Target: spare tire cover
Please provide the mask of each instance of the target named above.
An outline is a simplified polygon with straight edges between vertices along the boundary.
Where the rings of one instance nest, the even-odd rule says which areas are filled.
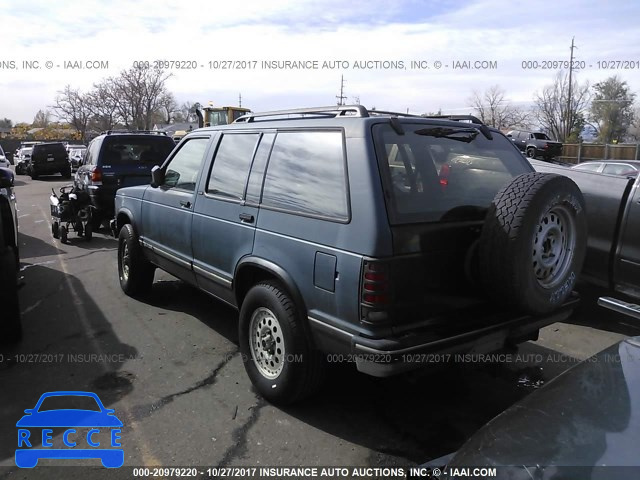
[[[497,193],[490,207],[482,229],[478,250],[478,260],[482,284],[487,294],[495,301],[520,312],[532,314],[547,314],[564,303],[571,293],[582,267],[586,249],[587,227],[584,199],[578,186],[569,178],[561,175],[535,172],[520,175]]]

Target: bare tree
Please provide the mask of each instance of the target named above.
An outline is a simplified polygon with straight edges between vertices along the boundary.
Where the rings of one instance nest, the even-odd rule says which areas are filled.
[[[12,128],[13,126],[13,121],[5,117],[4,119],[0,119],[0,127],[5,128]]]
[[[143,129],[151,129],[154,115],[160,107],[160,101],[167,92],[165,84],[170,75],[163,70],[150,67],[141,64],[123,72],[117,77],[108,79],[111,94],[116,102],[116,110],[120,118],[128,128]]]
[[[162,116],[163,123],[171,123],[175,118],[175,114],[180,112],[177,102],[173,94],[167,91],[158,101],[159,107],[158,113]]]
[[[530,124],[530,113],[524,109],[514,105],[506,98],[504,90],[498,85],[494,85],[481,93],[474,91],[470,101],[472,106],[482,122],[495,128],[502,129],[515,126],[526,127]]]
[[[64,90],[58,93],[53,108],[58,118],[73,126],[80,135],[82,141],[86,141],[86,133],[89,120],[91,114],[88,97],[76,89],[72,89],[68,84]]]
[[[92,127],[99,131],[103,131],[113,129],[120,119],[118,108],[119,101],[115,87],[113,83],[110,79],[106,79],[98,84],[94,84],[93,89],[88,95],[89,102],[89,106],[91,113],[91,121]]]
[[[51,115],[49,110],[39,110],[36,114],[32,123],[32,126],[38,128],[43,128],[47,127],[50,123],[50,119]]]
[[[570,90],[569,86],[568,73],[561,71],[556,76],[553,84],[545,86],[541,92],[535,94],[534,99],[535,106],[534,115],[544,129],[559,141],[564,142],[577,140],[580,133],[585,124],[585,113],[590,99],[588,82],[581,85],[574,79]],[[572,94],[569,99],[569,90]]]
[[[181,111],[182,116],[186,122],[197,122],[196,110],[201,105],[197,102],[193,102],[187,101],[182,104],[180,108],[180,113]]]

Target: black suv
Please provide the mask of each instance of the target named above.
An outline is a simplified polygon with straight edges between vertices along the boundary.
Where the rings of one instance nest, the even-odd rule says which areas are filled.
[[[22,333],[20,319],[20,313],[18,301],[17,283],[19,262],[19,254],[17,237],[18,227],[16,204],[13,188],[14,180],[14,174],[10,169],[0,168],[0,313],[0,344],[16,342],[20,339]]]
[[[97,229],[106,218],[113,218],[114,208],[114,200],[117,189],[124,187],[150,183],[150,171],[154,165],[162,163],[175,146],[174,141],[163,132],[113,130],[102,134],[91,141],[82,162],[75,175],[75,186],[89,192],[92,204],[95,208],[92,215],[93,227]]]
[[[562,143],[552,140],[544,133],[519,130],[512,130],[505,135],[512,140],[516,146],[530,158],[535,158],[541,156],[547,161],[562,155]]]
[[[539,327],[566,318],[570,312],[569,298],[584,256],[586,228],[583,199],[577,186],[565,176],[537,173],[505,136],[471,116],[428,118],[374,111],[358,105],[248,114],[229,125],[199,129],[187,134],[162,166],[153,169],[151,185],[120,189],[116,196],[116,219],[112,226],[119,239],[118,262],[120,284],[126,295],[140,295],[151,288],[156,266],[240,309],[239,341],[245,367],[258,392],[273,402],[290,402],[308,395],[321,383],[324,361],[353,362],[359,371],[380,377],[446,359],[454,352],[486,352],[537,337]]]
[[[26,167],[27,174],[33,179],[37,179],[41,175],[47,175],[59,173],[65,178],[71,178],[71,168],[67,152],[63,143],[59,142],[50,142],[48,143],[39,143],[33,146],[31,156]]]

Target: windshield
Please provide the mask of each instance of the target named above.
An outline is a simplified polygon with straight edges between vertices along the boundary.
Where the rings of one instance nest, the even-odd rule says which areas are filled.
[[[404,223],[483,219],[492,200],[501,187],[520,174],[533,171],[510,141],[500,134],[493,132],[491,141],[473,125],[461,124],[459,128],[407,123],[403,123],[404,135],[400,135],[388,124],[377,124],[373,131],[387,199],[387,209],[392,224]]]

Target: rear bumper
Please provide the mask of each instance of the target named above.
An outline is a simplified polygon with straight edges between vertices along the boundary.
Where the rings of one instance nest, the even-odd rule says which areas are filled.
[[[116,190],[107,187],[99,186],[89,187],[88,192],[91,199],[91,203],[103,216],[112,217],[115,211],[115,196]]]
[[[70,169],[70,164],[67,162],[63,163],[55,162],[48,163],[43,162],[35,164],[31,164],[31,170],[39,175],[44,175],[65,172]]]
[[[520,316],[472,330],[448,336],[435,337],[433,332],[426,328],[418,332],[410,332],[399,336],[380,338],[370,338],[356,334],[352,335],[342,332],[342,338],[350,341],[350,359],[354,360],[359,371],[373,376],[385,377],[442,362],[448,354],[468,353],[479,354],[493,352],[511,344],[537,338],[538,329],[553,323],[562,321],[569,317],[580,300],[573,298],[559,309],[549,315],[538,317]],[[320,334],[327,332],[315,331]],[[317,319],[314,323],[317,329]]]
[[[537,150],[538,154],[543,156],[550,157],[561,156],[562,152],[562,146],[555,145],[551,145],[547,148],[538,148]]]

